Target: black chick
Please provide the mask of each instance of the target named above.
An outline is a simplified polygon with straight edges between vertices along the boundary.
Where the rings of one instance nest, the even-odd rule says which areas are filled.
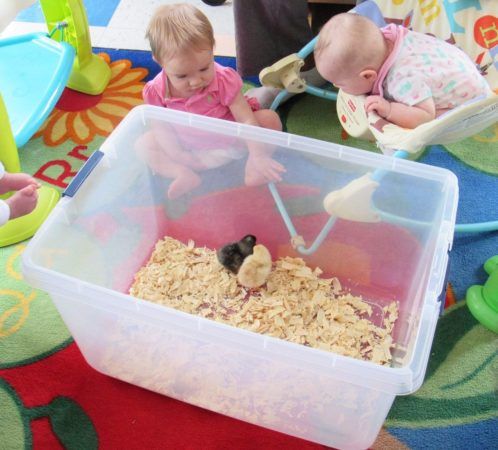
[[[227,244],[217,251],[217,257],[219,262],[227,269],[236,274],[237,274],[245,258],[253,253],[253,248],[256,243],[256,237],[252,235],[246,235],[239,241]]]

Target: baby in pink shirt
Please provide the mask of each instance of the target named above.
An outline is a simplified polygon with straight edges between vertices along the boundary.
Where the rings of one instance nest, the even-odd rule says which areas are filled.
[[[383,118],[399,126],[406,128],[414,128],[421,124],[432,120],[445,112],[479,96],[491,95],[491,89],[469,57],[457,47],[431,36],[409,30],[392,24],[381,29],[368,18],[350,13],[335,15],[321,30],[315,49],[315,60],[318,71],[326,79],[345,92],[354,95],[368,94],[365,103],[366,112],[374,111]]]
[[[147,32],[154,60],[162,67],[162,71],[144,86],[143,96],[146,103],[167,108],[278,130],[282,129],[280,118],[273,110],[258,110],[257,103],[244,97],[241,90],[243,80],[233,69],[224,67],[214,62],[214,39],[212,26],[204,14],[191,4],[172,4],[159,7],[150,21]],[[139,152],[154,171],[173,180],[168,189],[168,198],[174,199],[190,191],[199,185],[201,180],[197,172],[226,163],[241,151],[232,147],[230,140],[222,139],[214,144],[211,140],[208,144],[191,133],[177,133],[171,128],[158,126],[140,140]],[[245,181],[247,185],[256,185],[280,180],[285,168],[271,157],[271,151],[254,142],[247,142],[248,158],[245,171]]]

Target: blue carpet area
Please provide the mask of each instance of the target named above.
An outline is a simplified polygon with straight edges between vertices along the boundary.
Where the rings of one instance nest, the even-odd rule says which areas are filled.
[[[496,450],[497,446],[496,433],[494,439],[491,430],[498,429],[498,419],[491,419],[489,420],[456,427],[443,427],[423,429],[418,430],[402,428],[389,428],[389,432],[412,448],[466,450],[472,449],[487,450]]]
[[[426,152],[421,161],[431,165],[445,168],[453,172],[457,176],[459,185],[459,201],[457,213],[457,223],[471,223],[498,220],[498,180],[496,176],[489,175],[472,168],[463,163],[448,152],[441,146],[435,146]],[[453,246],[450,256],[450,268],[449,277],[458,300],[464,299],[467,288],[473,284],[482,284],[489,278],[481,265],[489,258],[498,254],[498,231],[490,232],[473,234],[467,233],[457,233],[454,238]]]

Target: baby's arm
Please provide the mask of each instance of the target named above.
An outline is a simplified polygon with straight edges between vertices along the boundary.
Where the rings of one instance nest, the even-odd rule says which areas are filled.
[[[367,112],[375,111],[378,115],[399,126],[406,128],[415,128],[420,125],[435,119],[436,115],[435,103],[432,97],[412,106],[397,102],[391,102],[378,95],[367,96],[365,103],[365,108]]]
[[[249,154],[246,170],[246,181],[251,180],[247,184],[259,184],[257,180],[261,180],[261,182],[281,181],[281,175],[286,169],[278,162],[271,158],[272,149],[270,149],[261,144],[249,140],[247,143]],[[242,93],[239,91],[235,99],[229,107],[236,121],[240,123],[260,126],[254,113]]]
[[[259,124],[250,106],[245,98],[241,92],[239,92],[232,103],[229,107],[231,112],[238,123],[248,124],[252,125],[259,126]]]

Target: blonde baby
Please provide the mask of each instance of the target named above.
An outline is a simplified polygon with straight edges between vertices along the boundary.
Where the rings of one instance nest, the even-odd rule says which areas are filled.
[[[247,100],[242,93],[242,79],[233,69],[219,65],[214,60],[214,39],[212,26],[202,12],[190,4],[174,4],[158,7],[148,25],[146,35],[150,43],[153,58],[162,68],[161,72],[144,86],[143,93],[145,103],[177,110],[278,130],[282,129],[281,121],[275,111],[259,110],[252,100]],[[141,143],[142,155],[153,170],[166,177],[173,179],[166,194],[172,200],[190,191],[199,185],[201,180],[197,172],[220,165],[230,160],[229,142],[225,148],[210,149],[188,141],[188,136],[172,135],[171,130],[155,128],[153,137],[147,136]],[[280,180],[285,168],[271,157],[271,151],[252,143],[248,143],[248,157],[245,170],[245,181],[249,186]]]
[[[457,47],[432,36],[412,31],[393,24],[380,28],[368,18],[350,13],[344,13],[332,17],[320,31],[315,51],[315,60],[318,71],[326,79],[345,92],[353,95],[370,94],[366,99],[365,106],[367,112],[374,111],[380,116],[397,125],[407,128],[414,128],[421,124],[432,120],[441,114],[462,104],[475,97],[489,95],[491,91],[489,86],[469,57]]]

